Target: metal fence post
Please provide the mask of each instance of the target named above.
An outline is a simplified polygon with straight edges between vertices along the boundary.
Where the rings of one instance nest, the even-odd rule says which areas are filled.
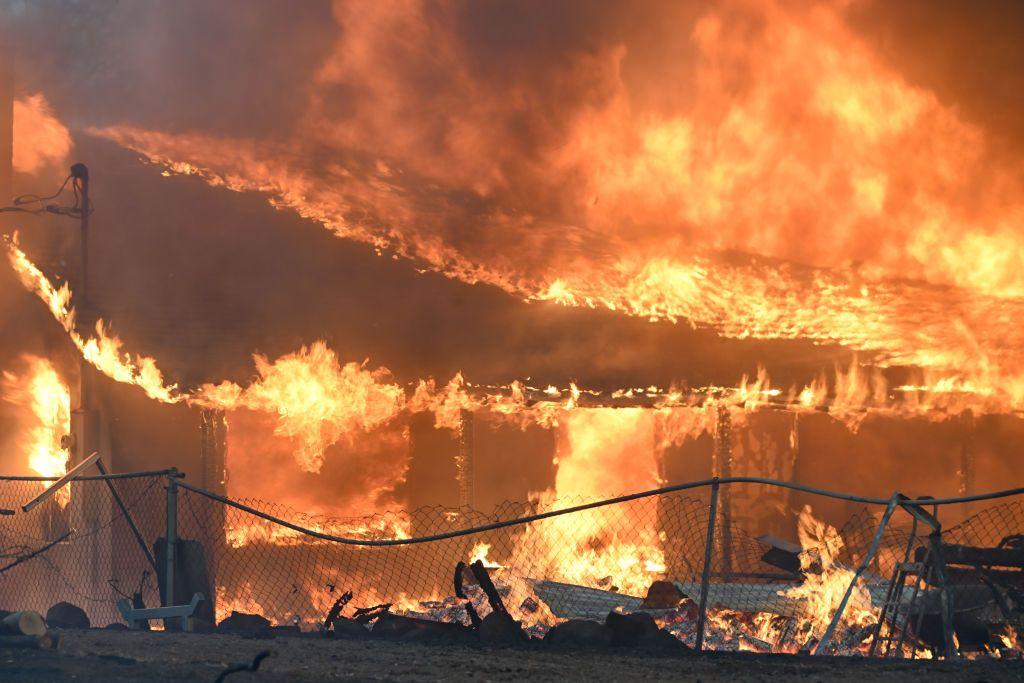
[[[706,611],[711,569],[712,553],[715,532],[714,531],[717,518],[718,501],[720,484],[716,476],[711,485],[711,495],[704,561],[702,573],[695,647],[696,651],[702,651],[706,619]]]
[[[954,613],[953,596],[949,587],[949,577],[942,549],[942,526],[938,519],[939,505],[934,505],[932,515],[935,519],[933,531],[929,536],[929,545],[932,551],[933,558],[932,560],[940,591],[940,606],[942,617],[943,633],[947,659],[956,659],[960,657],[960,652],[955,638],[953,625]]]
[[[175,467],[167,476],[166,520],[166,532],[165,536],[166,546],[165,600],[165,606],[174,606],[174,588],[177,530],[177,481],[178,473]]]
[[[836,630],[857,582],[873,560],[879,548],[885,530],[891,518],[901,499],[906,499],[896,491],[890,499],[868,551],[855,571],[851,580],[847,587],[839,605],[823,635],[813,652],[816,656],[824,653]]]

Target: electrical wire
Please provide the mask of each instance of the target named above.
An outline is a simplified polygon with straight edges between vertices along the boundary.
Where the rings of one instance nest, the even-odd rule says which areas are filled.
[[[73,173],[67,176],[59,188],[54,194],[47,196],[41,196],[33,194],[27,194],[16,197],[12,206],[0,207],[0,213],[11,213],[16,212],[37,215],[48,213],[80,219],[92,214],[94,208],[91,202],[85,202],[81,178]],[[48,204],[44,203],[59,198],[65,191],[70,182],[74,201],[70,206],[54,203]]]

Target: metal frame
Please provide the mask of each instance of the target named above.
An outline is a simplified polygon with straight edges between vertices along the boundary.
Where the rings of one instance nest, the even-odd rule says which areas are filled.
[[[178,483],[177,470],[173,469],[167,474],[166,517],[165,540],[166,544],[166,564],[165,583],[164,606],[174,605],[174,589],[177,539],[177,492]]]
[[[142,628],[141,624],[153,619],[170,619],[181,618],[181,631],[192,632],[192,624],[191,619],[200,602],[206,599],[202,593],[195,593],[189,603],[185,605],[168,606],[156,608],[133,609],[128,599],[122,599],[117,602],[117,607],[131,630],[138,630]]]

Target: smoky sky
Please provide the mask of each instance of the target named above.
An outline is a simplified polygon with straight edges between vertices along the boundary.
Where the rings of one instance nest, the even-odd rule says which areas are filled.
[[[240,0],[163,2],[159,0],[3,0],[0,15],[8,40],[19,48],[22,88],[44,89],[67,119],[95,126],[127,120],[152,127],[236,134],[271,134],[295,119],[311,86],[309,76],[343,28],[333,20],[330,2],[313,0],[297,3]],[[996,133],[1019,145],[1024,136],[1017,112],[1022,102],[1024,7],[1012,0],[965,3],[954,0],[908,0],[898,3],[854,2],[847,13],[854,26],[911,81],[933,90]],[[684,48],[692,22],[711,2],[676,3],[666,22],[665,2],[643,1],[625,4],[608,1],[510,2],[488,0],[456,3],[457,35],[473,56],[472,67],[497,78],[510,68],[530,68],[540,73],[569,54],[625,40],[630,46],[627,68],[651,65]]]
[[[228,378],[242,380],[251,372],[250,354],[259,351],[274,357],[323,337],[346,360],[370,359],[406,381],[429,374],[445,379],[460,369],[475,381],[502,382],[529,376],[543,382],[579,381],[590,386],[733,382],[762,362],[783,381],[804,381],[820,369],[849,359],[846,350],[800,342],[727,340],[683,324],[653,323],[604,312],[522,303],[494,289],[416,273],[412,265],[377,256],[367,247],[338,240],[298,217],[269,208],[260,197],[214,190],[191,178],[165,178],[130,153],[77,132],[86,127],[126,123],[155,130],[285,141],[318,96],[339,115],[359,105],[344,88],[318,94],[313,76],[344,30],[328,2],[211,1],[8,0],[0,4],[0,22],[17,51],[17,85],[20,93],[44,92],[76,137],[75,155],[93,170],[96,208],[93,273],[95,306],[134,351],[155,356],[174,381],[189,384]],[[497,84],[550,79],[569,58],[626,43],[625,78],[673,63],[672,79],[682,81],[692,23],[710,3],[598,2],[502,2],[428,3],[428,15],[452,22],[471,71]],[[852,4],[847,13],[859,32],[911,82],[922,85],[994,136],[1011,159],[1024,143],[1019,114],[1024,83],[1024,8],[1016,2],[915,2]],[[509,144],[528,147],[546,134],[537,127],[567,100],[586,107],[588,88],[543,88],[548,97],[531,103],[531,116],[509,117]],[[46,219],[35,242],[49,273],[75,276],[74,240],[52,219]],[[47,322],[25,317],[34,303],[17,293],[3,294],[5,329],[14,321],[60,336]],[[646,87],[637,91],[653,107],[671,107],[689,96],[683,87]],[[41,344],[35,331],[16,346],[22,350]],[[423,90],[444,74],[424,68]]]

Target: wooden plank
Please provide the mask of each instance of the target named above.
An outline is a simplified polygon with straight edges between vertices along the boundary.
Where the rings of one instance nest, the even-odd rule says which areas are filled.
[[[95,451],[85,459],[66,473],[29,502],[22,506],[22,510],[27,513],[39,504],[53,495],[58,490],[69,483],[78,476],[88,467],[95,463],[99,457],[99,453]]]
[[[948,544],[942,544],[941,548],[946,564],[953,564],[979,566],[992,566],[1024,568],[1024,549],[1012,548],[988,548]]]

